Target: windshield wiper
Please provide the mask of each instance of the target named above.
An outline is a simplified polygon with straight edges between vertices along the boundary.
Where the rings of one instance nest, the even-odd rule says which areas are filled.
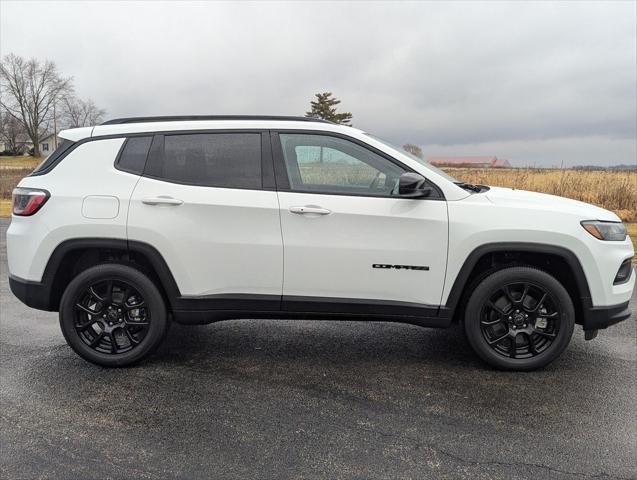
[[[479,193],[483,190],[482,186],[480,186],[468,183],[462,182],[454,182],[455,184],[464,189],[475,192]]]

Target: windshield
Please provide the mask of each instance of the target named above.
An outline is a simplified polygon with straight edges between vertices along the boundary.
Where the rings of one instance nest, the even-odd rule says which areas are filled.
[[[442,170],[434,166],[427,162],[423,159],[411,153],[400,147],[394,145],[382,139],[368,133],[364,133],[369,137],[377,141],[382,143],[387,146],[404,154],[419,163],[420,165],[452,182],[457,183],[462,183]]]

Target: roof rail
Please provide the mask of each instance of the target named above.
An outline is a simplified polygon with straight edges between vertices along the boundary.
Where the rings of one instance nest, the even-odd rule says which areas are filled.
[[[330,121],[316,118],[296,116],[279,116],[257,115],[191,115],[189,116],[161,116],[139,117],[132,117],[112,119],[104,122],[100,125],[126,124],[131,123],[156,122],[181,121],[221,120],[263,120],[298,121],[309,122],[334,123]]]

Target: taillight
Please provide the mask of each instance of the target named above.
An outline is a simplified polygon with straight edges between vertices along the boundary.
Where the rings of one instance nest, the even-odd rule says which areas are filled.
[[[13,190],[12,195],[13,206],[12,209],[13,214],[19,216],[30,216],[36,213],[47,201],[50,197],[50,193],[44,189],[24,188],[18,187]]]

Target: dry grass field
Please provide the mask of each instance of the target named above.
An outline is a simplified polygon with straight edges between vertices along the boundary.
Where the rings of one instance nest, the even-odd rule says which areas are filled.
[[[637,171],[593,171],[558,169],[489,169],[445,168],[446,172],[458,179],[470,183],[507,187],[551,194],[570,198],[597,205],[603,208],[614,211],[625,222],[637,222]]]

